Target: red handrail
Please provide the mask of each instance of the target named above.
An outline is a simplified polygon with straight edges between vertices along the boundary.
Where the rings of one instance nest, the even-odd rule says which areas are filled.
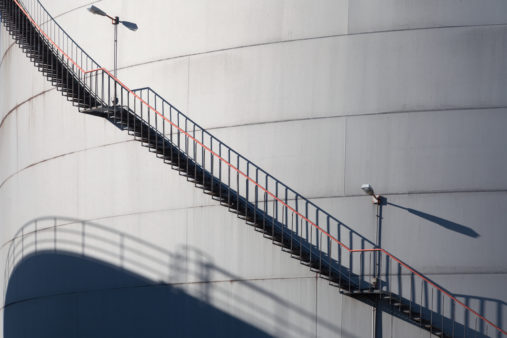
[[[56,44],[39,26],[33,19],[30,14],[26,12],[24,8],[19,4],[18,0],[13,0],[30,21],[46,38],[54,46],[84,74],[103,70],[114,80],[141,102],[158,115],[173,126],[182,133],[205,149],[211,154],[219,159],[239,174],[287,208],[327,236],[330,239],[351,253],[358,252],[373,252],[377,251],[382,252],[388,256],[432,286],[476,316],[490,325],[505,335],[507,335],[507,331],[505,331],[457,299],[449,293],[416,271],[392,254],[382,248],[366,249],[351,249],[316,224],[284,202],[268,190],[255,181],[246,174],[240,170],[181,128],[158,111],[136,94],[106,69],[103,67],[86,71],[81,67]]]

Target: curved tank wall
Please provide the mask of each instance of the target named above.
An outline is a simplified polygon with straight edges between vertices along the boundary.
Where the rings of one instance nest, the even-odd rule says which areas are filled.
[[[119,77],[132,88],[149,86],[229,145],[372,241],[376,240],[376,209],[359,188],[368,182],[387,199],[382,220],[382,246],[448,290],[495,323],[507,329],[507,250],[504,243],[507,233],[504,207],[507,203],[507,95],[507,4],[504,0],[396,1],[337,0],[319,1],[224,1],[42,0],[64,29],[101,64],[112,66],[112,28],[108,21],[85,11],[91,3],[140,25],[136,33],[120,29]],[[0,228],[3,299],[2,319],[5,337],[22,337],[48,326],[53,318],[63,318],[52,336],[98,336],[98,332],[127,336],[151,326],[153,336],[171,331],[179,335],[369,337],[372,329],[372,308],[344,295],[257,233],[107,121],[78,113],[37,71],[2,27],[0,43]],[[386,337],[422,337],[428,333],[384,313],[381,328]],[[16,331],[22,317],[25,331]]]

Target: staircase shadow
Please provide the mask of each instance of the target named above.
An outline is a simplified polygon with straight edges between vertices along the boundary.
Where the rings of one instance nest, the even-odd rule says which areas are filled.
[[[315,323],[331,332],[340,332],[344,338],[354,336],[332,322],[315,317],[315,312],[300,307],[272,292],[216,266],[208,256],[198,249],[186,246],[179,248],[174,252],[101,224],[64,217],[41,217],[26,224],[18,231],[8,250],[4,284],[9,286],[4,291],[5,301],[4,328],[6,337],[25,337],[19,333],[31,329],[29,336],[37,332],[47,332],[48,337],[62,336],[71,337],[68,331],[63,334],[51,330],[70,330],[79,322],[79,329],[93,330],[88,336],[95,336],[120,337],[137,336],[158,337],[167,332],[182,332],[178,336],[270,336],[252,324],[267,323],[272,326],[282,322],[288,317],[299,319],[283,328],[283,333],[294,336],[310,336],[314,334],[306,324]],[[234,302],[238,304],[236,309],[230,307],[230,283],[235,283],[247,293],[234,294]],[[232,315],[242,311],[252,312],[247,322]],[[33,320],[28,326],[25,317],[29,314]],[[213,280],[228,281],[224,283],[208,282]],[[124,329],[118,327],[122,322],[126,322]],[[66,325],[56,325],[61,321],[65,321]],[[114,290],[108,295],[107,289]]]
[[[319,234],[317,229],[296,220],[297,229],[288,229],[287,215],[283,224],[278,217],[278,211],[284,211],[280,204],[270,212],[257,208],[257,198],[254,203],[248,197],[248,186],[252,185],[246,182],[246,198],[240,195],[239,173],[227,176],[228,184],[222,182],[221,170],[213,177],[213,157],[208,160],[203,151],[195,151],[198,142],[212,150],[215,141],[215,148],[234,155],[232,161],[228,158],[227,163],[232,167],[235,162],[239,172],[240,160],[247,173],[249,168],[264,176],[255,182],[264,182],[267,190],[269,181],[279,201],[283,199],[287,202],[287,196],[278,195],[277,187],[285,187],[285,195],[289,191],[296,200],[295,210],[298,210],[297,202],[300,197],[299,211],[307,217],[311,214],[315,223],[339,241],[344,240],[339,236],[348,237],[348,242],[344,241],[349,248],[356,248],[359,240],[361,249],[374,247],[373,243],[340,222],[314,204],[290,189],[208,133],[168,103],[169,113],[177,114],[176,139],[173,141],[173,127],[170,125],[170,140],[164,128],[166,123],[158,130],[156,115],[143,114],[143,110],[138,114],[128,107],[135,109],[135,103],[129,106],[129,98],[135,101],[131,91],[120,85],[117,80],[98,68],[88,75],[79,73],[55,50],[53,45],[41,36],[17,6],[5,0],[0,0],[0,6],[5,17],[4,23],[23,50],[58,90],[83,111],[87,110],[105,118],[121,129],[125,129],[146,147],[198,186],[225,203],[222,197],[227,196],[227,206],[249,222],[284,248],[289,249],[291,254],[341,287],[348,289],[359,289],[372,288],[372,284],[365,279],[372,269],[371,258],[369,265],[367,254],[360,253],[357,259],[342,251],[338,244],[338,252],[330,252],[330,239],[321,240],[322,230]],[[428,214],[414,212],[414,214],[473,237],[473,233],[469,232],[453,223]],[[179,131],[187,128],[187,121],[192,127],[194,138],[187,134],[184,138]],[[75,44],[74,46],[82,52],[81,56],[85,55],[87,70],[89,60],[92,65],[97,64]],[[200,141],[194,139],[196,129],[201,134]],[[120,104],[113,102],[118,98],[116,90],[120,90]],[[236,181],[236,192],[231,186],[230,179]],[[327,217],[327,226],[319,222],[319,215],[321,220]],[[125,93],[128,104],[124,107],[123,97]],[[266,197],[260,203],[268,203],[270,199]],[[58,243],[69,245],[66,241],[58,240]],[[57,26],[62,34],[67,36],[63,29]],[[343,229],[349,232],[345,235],[341,234]],[[102,87],[98,80],[102,75]],[[329,220],[334,223],[330,230]],[[381,283],[387,283],[387,277]],[[402,288],[401,281],[397,287]],[[104,85],[104,75],[107,83]]]
[[[238,337],[271,337],[267,333],[246,322],[231,315],[171,285],[157,284],[143,277],[99,260],[61,251],[42,251],[23,258],[17,265],[10,278],[7,291],[4,318],[4,338],[29,337],[166,337],[170,336],[183,337]]]
[[[386,260],[380,287],[387,294],[391,293],[393,297],[386,302],[379,302],[379,297],[358,296],[373,306],[378,306],[378,309],[400,319],[415,325],[422,325],[413,320],[415,316],[420,315],[427,319],[438,328],[443,329],[446,337],[503,337],[502,333],[494,329],[455,303],[451,301],[440,291],[433,292],[432,286],[425,281],[416,281],[414,274],[402,274],[399,264],[394,265]],[[505,309],[507,303],[499,299],[460,294],[453,294],[441,286],[438,287],[461,301],[466,305],[475,309],[481,316],[496,315],[495,323],[498,327],[503,328]],[[406,308],[410,308],[412,313],[410,317],[404,316],[399,309],[398,303],[404,304]],[[398,275],[394,278],[386,277],[393,268],[399,271]]]
[[[496,313],[496,323],[500,328],[504,328],[504,323],[507,312],[507,302],[498,299],[487,297],[483,297],[470,295],[460,294],[454,294],[454,296],[462,301],[468,306],[473,304],[479,309],[478,312],[483,316],[487,308],[488,309],[494,308]],[[477,331],[486,333],[486,336],[492,336],[488,334],[488,328],[482,320],[478,323],[471,323],[472,319],[467,316],[465,320],[467,325],[474,325],[478,327]],[[504,337],[500,332],[496,332],[495,337],[499,338]]]
[[[261,321],[276,319],[279,311],[288,311],[301,318],[301,322],[315,319],[315,313],[299,307],[278,296],[215,265],[209,257],[197,248],[189,247],[182,247],[172,252],[148,242],[97,223],[62,217],[42,217],[29,222],[20,229],[11,244],[8,251],[4,285],[9,285],[9,290],[4,290],[6,309],[26,298],[36,300],[41,291],[27,294],[27,290],[37,290],[36,286],[32,285],[21,293],[12,287],[18,269],[25,261],[29,263],[38,260],[37,256],[43,257],[43,262],[58,261],[82,260],[83,272],[88,265],[116,271],[124,280],[117,289],[131,288],[135,291],[134,296],[148,287],[154,287],[153,293],[148,293],[147,298],[163,299],[159,292],[168,292],[168,298],[160,304],[169,304],[177,298],[185,304],[198,305],[202,303],[209,304],[211,299],[227,296],[229,291],[225,288],[216,287],[213,283],[198,283],[197,298],[175,287],[183,281],[208,281],[213,279],[238,281],[259,299],[264,299],[267,305],[239,295],[235,298],[244,306],[262,315]],[[388,278],[396,267],[386,260],[379,288],[387,294],[391,291],[404,297],[399,296],[388,302],[381,302],[379,309],[410,323],[418,325],[402,314],[392,303],[397,300],[409,305],[411,299],[421,296],[423,307],[413,304],[413,313],[418,311],[435,323],[442,323],[447,332],[465,332],[467,336],[472,335],[482,337],[488,330],[482,326],[472,329],[473,325],[465,318],[465,326],[454,321],[460,310],[445,304],[441,294],[430,294],[427,282],[417,286],[413,276],[403,276],[400,270],[396,278]],[[207,310],[227,323],[228,327],[245,329],[245,335],[256,331],[255,327],[243,327],[242,320],[227,317],[227,313],[212,307]],[[48,289],[53,285],[54,293],[62,293],[62,296],[73,295],[79,287],[73,282],[74,287],[65,291],[61,284],[53,280],[44,284]],[[324,254],[316,255],[317,247],[307,242],[303,247],[308,252],[313,251],[312,257],[331,261],[334,267],[339,263]],[[341,332],[346,338],[349,334],[333,323],[318,318],[318,324],[333,332]],[[351,295],[375,307],[380,295],[370,295],[366,294]],[[108,278],[89,279],[86,285],[92,290],[99,290],[104,288],[94,287],[98,280],[114,281],[116,277]],[[288,333],[300,334],[305,332],[305,326],[286,327]],[[366,280],[365,276],[354,274],[349,270],[342,267],[340,271],[361,280]],[[17,322],[6,315],[6,327]],[[363,282],[360,286],[364,289],[373,289],[371,284]],[[42,276],[48,275],[42,267],[37,272]],[[503,306],[497,314],[501,319],[503,315]],[[433,306],[432,301],[438,304],[443,304],[442,308]],[[80,275],[79,269],[68,276]],[[39,278],[23,278],[29,282]],[[30,264],[29,266],[46,266],[43,264]],[[480,314],[483,315],[484,308],[480,308]],[[80,277],[76,281],[88,280]],[[52,264],[56,267],[66,264]],[[496,299],[496,303],[504,303]],[[111,260],[117,263],[111,265]]]

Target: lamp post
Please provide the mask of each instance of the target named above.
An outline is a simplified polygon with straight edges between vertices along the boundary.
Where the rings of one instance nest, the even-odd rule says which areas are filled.
[[[376,239],[375,244],[379,249],[381,246],[381,236],[382,214],[382,203],[384,198],[380,195],[375,193],[373,187],[369,184],[362,184],[361,188],[365,194],[372,196],[372,203],[377,205],[377,220]],[[374,283],[376,284],[380,276],[380,256],[377,251],[374,252],[375,258],[375,270]]]
[[[375,242],[376,248],[380,248],[381,246],[382,215],[382,205],[385,200],[385,198],[378,194],[376,194],[373,188],[370,184],[363,184],[361,187],[364,193],[372,197],[372,203],[377,206],[377,221],[376,238]],[[375,304],[372,308],[372,337],[377,337],[381,335],[380,328],[379,324],[382,320],[380,304],[380,298],[377,298]],[[381,257],[380,252],[376,251],[372,254],[374,254],[374,277],[372,278],[372,282],[374,289],[378,288],[379,290],[383,287],[380,283],[381,269],[380,265],[381,261]]]
[[[118,16],[113,17],[109,15],[98,7],[92,5],[88,10],[93,14],[104,16],[111,19],[112,23],[114,26],[114,69],[113,73],[115,78],[117,78],[117,54],[118,50],[117,46],[118,44],[117,40],[118,34],[118,25],[121,23],[127,28],[132,31],[137,31],[138,27],[136,23],[125,21],[121,21]],[[115,97],[116,100],[116,94]]]

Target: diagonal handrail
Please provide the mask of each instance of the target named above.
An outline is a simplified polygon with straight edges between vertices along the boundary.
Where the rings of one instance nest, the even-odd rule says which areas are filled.
[[[81,51],[91,60],[91,64],[97,66],[87,70],[75,60],[67,53],[37,24],[33,18],[18,0],[12,0],[16,4],[31,23],[48,42],[83,75],[102,72],[130,94],[150,111],[174,128],[197,145],[248,181],[257,189],[263,191],[265,195],[271,197],[273,201],[281,204],[286,210],[290,210],[292,214],[309,224],[330,240],[345,250],[350,253],[363,253],[368,252],[373,253],[377,252],[385,255],[402,266],[413,274],[417,276],[456,303],[503,334],[507,336],[507,331],[502,329],[456,298],[451,294],[424,276],[395,256],[384,249],[376,247],[368,249],[353,249],[351,244],[347,245],[310,219],[306,211],[306,215],[287,203],[287,199],[283,200],[270,190],[239,168],[239,165],[233,164],[218,152],[215,151],[186,130],[159,111],[148,102],[128,87],[104,67],[101,67],[78,46],[58,24],[56,24],[66,37],[69,37],[75,45]],[[326,217],[335,218],[323,210],[260,168],[224,144],[179,111],[178,111],[185,119],[201,129],[205,133],[225,146],[228,150],[233,152],[238,156],[243,159],[266,175],[266,182],[268,182],[268,177],[276,181],[276,186],[280,185],[288,191],[292,192],[296,199],[304,200],[308,211],[308,205],[314,206],[318,212],[323,213]],[[56,22],[40,3],[39,0],[36,0],[53,22]],[[144,89],[152,91],[148,87]]]

